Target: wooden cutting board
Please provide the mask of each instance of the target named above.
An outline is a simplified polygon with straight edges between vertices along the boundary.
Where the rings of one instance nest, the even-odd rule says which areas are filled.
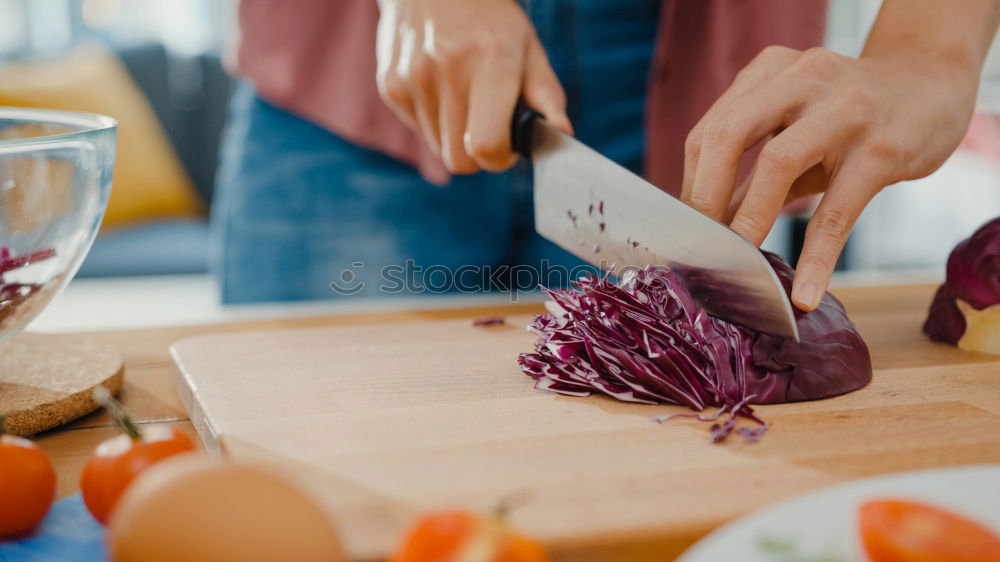
[[[823,401],[762,407],[757,410],[773,427],[754,445],[734,437],[722,445],[709,444],[707,424],[684,418],[657,425],[649,418],[682,408],[623,404],[603,397],[573,398],[537,391],[514,363],[518,353],[532,349],[533,337],[523,330],[528,317],[510,317],[504,327],[474,327],[466,320],[198,336],[178,342],[172,349],[178,367],[177,387],[205,444],[234,459],[276,462],[305,477],[337,521],[353,557],[365,560],[383,557],[404,527],[422,510],[459,505],[487,509],[506,498],[513,500],[512,523],[548,543],[558,560],[667,560],[720,523],[778,499],[850,478],[893,471],[959,464],[1000,462],[1000,358],[968,353],[928,342],[919,331],[932,287],[904,287],[843,291],[841,295],[871,348],[876,371],[873,383],[862,391]]]

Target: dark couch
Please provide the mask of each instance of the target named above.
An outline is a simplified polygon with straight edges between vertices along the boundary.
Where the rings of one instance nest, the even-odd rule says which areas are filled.
[[[134,80],[149,100],[195,186],[208,208],[212,198],[220,138],[224,127],[228,99],[232,80],[225,72],[217,56],[205,55],[183,58],[171,55],[160,45],[147,45],[117,51],[120,57]],[[208,269],[209,233],[207,218],[157,221],[103,233],[98,238],[77,275],[83,277],[204,273]]]

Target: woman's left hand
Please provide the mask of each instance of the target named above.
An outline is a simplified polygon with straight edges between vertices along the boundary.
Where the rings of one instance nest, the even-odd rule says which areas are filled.
[[[682,198],[698,210],[729,225],[754,244],[762,243],[785,203],[806,195],[825,193],[809,223],[794,282],[792,301],[804,311],[817,307],[827,287],[835,265],[853,225],[869,201],[886,185],[926,176],[940,166],[960,142],[972,114],[979,75],[959,65],[942,64],[921,53],[896,51],[854,59],[820,48],[801,51],[783,47],[770,47],[761,52],[741,73],[694,128],[687,139]],[[742,154],[761,141],[766,141],[749,178],[737,187],[737,168]]]

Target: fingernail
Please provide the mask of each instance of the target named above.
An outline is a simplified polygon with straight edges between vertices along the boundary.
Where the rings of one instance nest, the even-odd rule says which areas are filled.
[[[819,296],[817,288],[815,284],[811,282],[805,282],[796,290],[793,299],[798,307],[807,311],[813,310],[818,306]]]

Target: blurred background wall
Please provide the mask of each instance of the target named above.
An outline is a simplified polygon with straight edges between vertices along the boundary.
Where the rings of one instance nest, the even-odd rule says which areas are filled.
[[[962,145],[943,167],[927,178],[887,188],[869,205],[854,231],[846,265],[853,270],[929,270],[932,275],[942,272],[945,259],[956,243],[966,237],[981,223],[1000,214],[1000,38],[996,38],[984,68],[976,114]],[[854,57],[860,54],[865,38],[881,4],[880,0],[830,0],[826,42],[832,50]]]
[[[198,0],[0,0],[0,105],[33,106],[111,114],[119,120],[119,149],[111,200],[100,235],[80,272],[80,277],[200,273],[208,271],[208,210],[212,195],[220,135],[224,126],[231,79],[224,71],[220,57],[233,29],[235,2]]]
[[[231,82],[222,69],[221,58],[234,29],[235,0],[0,0],[0,105],[36,105],[103,112],[118,117],[130,142],[121,147],[120,157],[130,164],[117,170],[111,205],[99,240],[80,274],[84,276],[195,273],[206,271],[208,239],[206,212],[211,199],[219,137],[224,124],[226,100]],[[888,188],[868,208],[852,236],[842,267],[850,271],[916,271],[939,276],[949,249],[988,218],[1000,214],[1000,46],[996,45],[986,66],[977,114],[962,146],[943,168],[928,178]],[[830,0],[827,45],[835,51],[857,56],[880,4],[879,0]],[[787,255],[794,252],[804,224],[803,218],[784,218],[768,241],[769,247]]]

